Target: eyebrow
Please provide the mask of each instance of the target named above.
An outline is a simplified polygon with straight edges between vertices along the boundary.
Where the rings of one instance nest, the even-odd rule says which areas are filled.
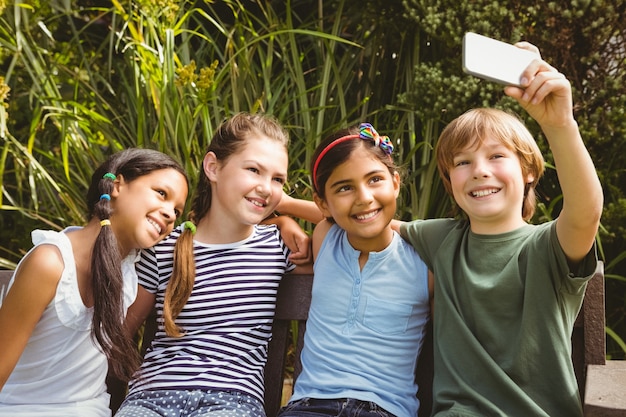
[[[262,170],[270,172],[269,171],[269,170],[265,165],[261,163],[257,160],[251,159],[253,160],[243,160],[244,165],[249,164],[254,165]],[[278,173],[272,174],[273,177],[277,177],[288,178],[288,173],[286,172],[280,172]]]

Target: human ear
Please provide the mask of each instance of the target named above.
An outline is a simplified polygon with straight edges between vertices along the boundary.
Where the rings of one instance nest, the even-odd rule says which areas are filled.
[[[113,198],[118,197],[120,193],[120,189],[126,184],[126,182],[122,174],[119,174],[113,182],[113,187],[109,195]]]
[[[326,200],[321,198],[318,194],[314,192],[313,195],[313,199],[314,201],[325,218],[332,217],[332,215],[329,210],[328,207]]]
[[[205,156],[203,160],[203,169],[205,174],[210,181],[217,181],[217,173],[219,166],[219,162],[214,152],[210,151]]]
[[[397,198],[399,196],[400,186],[400,176],[398,172],[396,171],[394,171],[392,179],[393,183],[394,191],[395,198]]]

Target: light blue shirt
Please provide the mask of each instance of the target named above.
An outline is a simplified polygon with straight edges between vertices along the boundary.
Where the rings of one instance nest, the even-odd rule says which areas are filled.
[[[360,253],[349,244],[345,231],[333,224],[322,244],[314,268],[315,275],[304,346],[301,357],[303,370],[296,382],[291,401],[307,397],[321,399],[348,398],[374,402],[386,410],[400,417],[416,417],[419,404],[414,374],[417,358],[422,346],[425,327],[429,314],[428,269],[413,248],[395,233],[391,244],[381,252],[371,252],[365,266],[360,271],[358,259]]]

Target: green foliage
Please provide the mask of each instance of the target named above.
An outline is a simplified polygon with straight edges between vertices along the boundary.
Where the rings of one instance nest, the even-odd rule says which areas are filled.
[[[291,130],[291,189],[301,197],[310,198],[309,161],[316,144],[332,130],[367,119],[402,144],[399,157],[408,164],[416,165],[412,157],[425,149],[427,156],[419,158],[413,178],[419,175],[420,164],[429,160],[430,149],[416,142],[414,133],[417,122],[413,113],[396,105],[395,92],[406,90],[419,54],[399,54],[401,49],[410,50],[417,36],[398,44],[399,30],[392,33],[373,18],[363,22],[353,9],[346,10],[340,0],[314,14],[305,2],[293,6],[289,3],[273,8],[263,2],[244,3],[235,0],[216,3],[179,1],[111,3],[111,7],[64,8],[52,1],[48,10],[19,3],[3,20],[13,51],[27,51],[13,56],[7,77],[21,77],[25,82],[10,83],[20,96],[33,98],[27,102],[13,101],[32,122],[12,121],[11,130],[31,139],[25,153],[45,155],[46,169],[52,176],[43,184],[50,189],[46,202],[67,189],[77,210],[69,213],[61,209],[62,201],[48,213],[42,213],[40,205],[31,203],[41,199],[41,190],[15,191],[33,200],[9,206],[49,221],[53,227],[60,228],[62,224],[83,222],[81,193],[87,185],[91,169],[109,153],[128,146],[152,147],[172,154],[184,162],[193,182],[199,171],[198,164],[217,123],[237,110],[262,111],[275,115]],[[408,192],[408,198],[417,206],[416,192]],[[367,41],[361,45],[348,38]],[[394,109],[394,113],[380,113],[385,109]],[[23,183],[16,174],[14,184]],[[398,16],[386,16],[392,22]]]
[[[93,169],[112,152],[132,146],[149,147],[174,155],[184,164],[194,184],[200,170],[200,162],[215,128],[224,118],[238,111],[262,111],[276,116],[288,128],[291,137],[289,190],[298,197],[310,199],[309,162],[316,144],[332,130],[367,120],[396,144],[396,158],[406,170],[398,214],[403,219],[447,216],[452,205],[439,180],[432,152],[442,127],[471,106],[499,107],[525,116],[513,100],[504,96],[501,87],[461,73],[461,36],[469,30],[513,42],[525,39],[541,47],[543,56],[569,77],[575,90],[576,116],[601,178],[607,202],[598,243],[607,268],[607,316],[611,332],[609,355],[623,357],[619,334],[626,334],[624,318],[626,271],[624,235],[626,103],[624,84],[626,57],[626,0],[555,1],[530,4],[521,1],[379,0],[280,1],[242,0],[110,0],[60,1],[19,0],[0,4],[0,75],[5,76],[0,88],[0,135],[3,139],[0,149],[0,266],[12,267],[29,247],[28,233],[31,228],[57,228],[84,223],[84,195]],[[559,215],[561,196],[555,172],[550,168],[539,186],[540,206],[535,221],[543,221]],[[529,127],[552,163],[547,146],[535,123],[527,119]]]

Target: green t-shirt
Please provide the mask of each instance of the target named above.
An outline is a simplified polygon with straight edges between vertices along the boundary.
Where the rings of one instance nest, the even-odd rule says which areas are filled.
[[[597,261],[594,248],[580,265],[579,270],[571,272],[556,235],[556,222],[526,226],[511,232],[495,235],[479,235],[472,233],[467,221],[448,219],[413,221],[402,225],[400,234],[411,243],[435,275],[434,307],[434,353],[433,416],[530,416],[571,417],[582,416],[582,407],[571,359],[571,331],[583,299],[586,286],[594,271]]]

